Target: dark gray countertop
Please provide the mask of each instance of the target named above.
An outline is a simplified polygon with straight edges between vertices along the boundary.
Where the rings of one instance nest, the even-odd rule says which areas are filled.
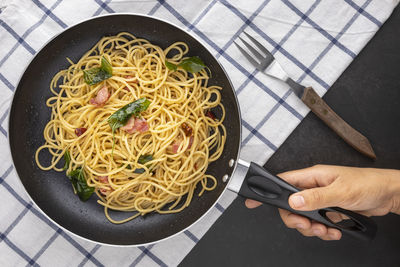
[[[265,166],[274,173],[310,166],[316,164],[333,164],[353,166],[390,168],[400,169],[400,11],[398,7],[389,19],[324,97],[325,101],[341,116],[353,126],[368,137],[373,146],[378,158],[375,162],[364,157],[347,145],[313,114],[308,115],[267,163]],[[244,206],[244,199],[237,198],[182,262],[181,266],[400,266],[400,216],[391,214],[383,217],[375,217],[378,227],[377,237],[370,244],[346,238],[340,241],[328,242],[302,236],[294,230],[285,228],[276,209],[265,205],[254,210],[247,210]]]

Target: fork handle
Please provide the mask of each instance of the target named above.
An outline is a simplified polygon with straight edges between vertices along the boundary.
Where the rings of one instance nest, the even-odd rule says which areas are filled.
[[[318,95],[312,87],[305,88],[301,99],[311,110],[315,114],[327,125],[343,139],[350,145],[355,149],[361,153],[373,159],[376,159],[376,156],[370,143],[366,137],[359,132],[353,128],[347,123],[329,107],[327,103]]]

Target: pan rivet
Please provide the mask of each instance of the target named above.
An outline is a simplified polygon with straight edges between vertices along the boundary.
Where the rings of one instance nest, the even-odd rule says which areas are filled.
[[[222,180],[224,183],[227,182],[228,178],[229,178],[228,174],[225,174],[222,178]]]
[[[234,159],[231,159],[228,164],[229,164],[229,167],[232,167],[234,165],[235,161]]]

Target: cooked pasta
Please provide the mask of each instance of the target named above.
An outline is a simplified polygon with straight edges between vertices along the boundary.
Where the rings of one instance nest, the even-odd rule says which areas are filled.
[[[181,67],[172,70],[166,66],[166,60],[173,66],[181,66],[190,48],[183,42],[177,42],[164,49],[152,44],[148,40],[137,38],[129,33],[124,32],[114,36],[104,37],[75,63],[69,59],[70,66],[56,74],[49,85],[52,95],[46,102],[51,111],[51,117],[43,132],[45,143],[37,149],[35,157],[38,167],[44,170],[66,171],[72,182],[74,191],[80,193],[82,187],[90,194],[94,191],[98,197],[98,203],[104,206],[106,216],[112,223],[124,223],[138,216],[152,212],[165,213],[179,212],[190,204],[196,187],[200,187],[199,195],[214,189],[217,184],[216,178],[206,172],[209,163],[217,160],[223,152],[226,135],[224,124],[225,110],[221,102],[220,87],[208,85],[209,73],[205,67],[193,74]],[[110,119],[112,115],[125,110],[128,105],[138,105],[142,108],[130,117],[112,124]],[[113,210],[134,212],[128,218],[121,220],[114,220],[109,213],[109,209]],[[103,61],[112,67],[112,76],[107,78],[102,71]],[[40,151],[48,151],[51,156],[51,161],[44,165]],[[98,74],[102,81],[92,80],[84,75]],[[217,110],[220,118],[216,119],[211,109]],[[61,166],[66,160],[65,169]],[[93,84],[87,84],[88,78]],[[140,105],[147,102],[147,107]]]

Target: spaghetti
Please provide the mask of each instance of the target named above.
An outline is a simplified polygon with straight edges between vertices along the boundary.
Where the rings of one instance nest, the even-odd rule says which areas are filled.
[[[98,203],[104,206],[106,216],[112,223],[123,223],[150,212],[167,213],[179,212],[190,204],[196,187],[201,186],[200,194],[214,189],[217,184],[216,178],[206,172],[208,164],[218,159],[223,152],[226,135],[226,130],[222,123],[225,116],[225,109],[221,102],[220,87],[208,85],[209,76],[205,67],[196,73],[191,73],[179,67],[174,71],[165,66],[169,63],[177,66],[187,58],[188,46],[183,42],[176,42],[164,50],[144,39],[137,38],[129,33],[124,32],[112,37],[104,37],[75,63],[70,60],[69,68],[58,72],[51,81],[50,88],[53,95],[45,102],[51,109],[51,117],[43,132],[45,144],[37,149],[35,159],[38,167],[44,170],[66,171],[70,174],[80,170],[88,187],[93,189],[99,198]],[[108,121],[111,116],[131,103],[143,99],[147,101],[148,107],[126,121],[124,126],[113,130]],[[94,85],[86,84],[83,70],[99,69],[99,64],[104,60],[112,66],[112,76]],[[135,212],[124,220],[115,220],[110,217],[108,209]],[[43,149],[51,154],[51,161],[48,166],[44,166],[38,156]],[[211,109],[218,109],[222,115],[220,119],[215,118]],[[64,169],[60,165],[63,157],[68,161]],[[169,52],[173,55],[166,62],[166,56]]]

